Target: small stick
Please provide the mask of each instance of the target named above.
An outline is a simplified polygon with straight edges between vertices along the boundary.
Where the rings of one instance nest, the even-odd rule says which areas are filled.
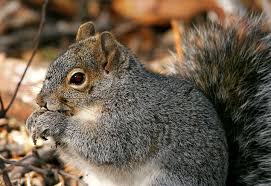
[[[0,119],[3,118],[5,119],[5,108],[4,108],[4,103],[3,103],[3,100],[1,94],[0,94]],[[1,126],[1,124],[0,125]],[[1,122],[0,122],[1,123]]]
[[[14,163],[13,162],[12,164],[12,160],[9,160],[9,163],[7,163],[4,161],[6,164],[10,164],[11,165],[7,167],[3,170],[9,171],[15,167],[16,165],[17,167],[17,164],[23,164],[25,160],[30,158],[34,156],[32,154],[27,156],[26,156],[21,159],[17,161],[16,160],[16,164],[15,161],[13,161]],[[1,156],[0,155],[0,159],[5,160],[7,159],[5,159]],[[0,172],[1,174],[1,170]]]
[[[42,33],[46,18],[46,10],[48,2],[48,0],[44,0],[42,8],[41,19],[39,27],[38,32],[34,40],[34,45],[32,54],[28,62],[20,80],[17,85],[14,93],[13,96],[10,101],[7,107],[4,111],[4,114],[6,114],[12,105],[16,97],[21,84],[25,76],[28,69],[31,64],[36,53],[40,42],[40,38],[41,34]]]
[[[30,164],[27,164],[23,163],[24,160],[30,157],[28,156],[18,161],[5,159],[4,157],[0,156],[0,160],[6,164],[10,164],[12,166],[20,166],[25,168],[36,172],[41,174],[46,175],[48,172],[48,170],[45,170],[34,166]]]
[[[0,95],[0,110],[4,110],[5,109],[4,106],[3,100],[1,94]]]
[[[1,158],[0,161],[0,168],[4,170],[2,173],[3,179],[4,182],[6,186],[12,186],[12,184],[8,175],[8,173],[9,172],[5,171],[5,163]]]
[[[29,158],[30,158],[35,155],[32,154],[32,155],[27,156],[17,161],[13,160],[6,159],[0,155],[0,167],[2,167],[4,168],[0,171],[0,174],[3,174],[3,177],[6,183],[9,179],[7,172],[14,167],[17,166],[23,167],[29,170],[34,171],[45,176],[50,172],[48,169],[44,169],[34,166],[30,164],[26,164],[24,161]],[[62,170],[57,169],[53,169],[52,171],[56,171],[59,174],[65,177],[67,177],[75,180],[82,185],[85,186],[87,185],[84,181],[77,177],[66,172]],[[9,167],[5,167],[5,164],[10,164],[10,166]],[[12,186],[7,184],[6,184],[8,186]],[[1,166],[1,162],[2,162],[2,166]]]

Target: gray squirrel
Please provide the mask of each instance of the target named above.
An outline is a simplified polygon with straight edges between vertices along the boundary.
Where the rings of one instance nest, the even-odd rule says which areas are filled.
[[[65,160],[80,168],[86,175],[86,183],[97,186],[201,186],[246,185],[271,185],[271,107],[271,76],[271,36],[262,18],[239,18],[228,27],[212,23],[186,33],[183,42],[184,60],[177,68],[177,75],[165,76],[146,71],[132,52],[116,40],[110,32],[95,33],[94,25],[90,22],[81,25],[77,33],[76,42],[72,45],[50,65],[42,88],[36,100],[40,108],[32,113],[26,124],[34,142],[39,138],[46,140],[49,136],[54,140],[58,151]]]

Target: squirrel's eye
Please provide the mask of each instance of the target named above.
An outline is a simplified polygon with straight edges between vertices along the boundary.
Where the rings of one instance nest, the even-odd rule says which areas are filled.
[[[78,73],[73,74],[71,77],[69,82],[70,84],[79,85],[83,84],[85,81],[85,74],[81,72],[76,72]]]
[[[72,88],[81,91],[85,90],[89,83],[88,82],[88,79],[89,81],[87,73],[82,69],[80,68],[74,68],[76,69],[72,69],[67,75],[66,83]]]

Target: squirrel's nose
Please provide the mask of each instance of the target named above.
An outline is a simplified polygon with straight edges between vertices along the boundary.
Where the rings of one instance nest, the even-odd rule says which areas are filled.
[[[69,111],[72,109],[64,103],[56,96],[52,95],[49,97],[44,97],[41,92],[36,98],[36,102],[39,106],[39,107],[43,108],[42,107],[48,110],[53,111],[62,111],[64,112]]]

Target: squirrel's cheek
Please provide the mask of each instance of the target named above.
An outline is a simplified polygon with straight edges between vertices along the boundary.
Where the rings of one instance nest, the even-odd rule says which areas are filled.
[[[82,109],[75,113],[74,118],[84,122],[89,122],[93,123],[97,122],[100,118],[102,113],[102,106],[97,104],[90,106],[86,108]]]

